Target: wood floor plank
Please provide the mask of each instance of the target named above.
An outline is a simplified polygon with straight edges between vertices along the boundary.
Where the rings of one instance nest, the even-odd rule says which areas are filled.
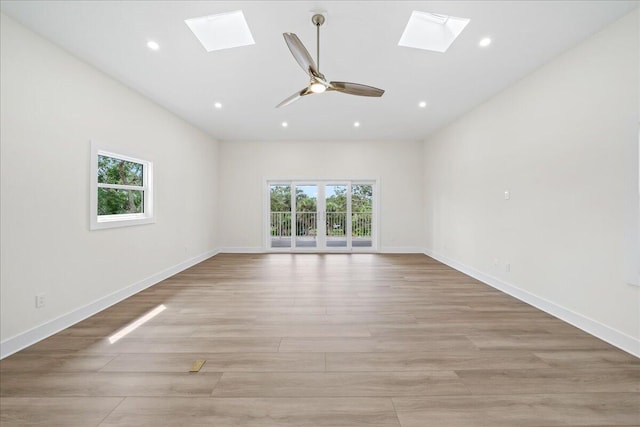
[[[89,350],[95,346],[101,344],[102,339],[95,337],[79,337],[67,336],[56,334],[37,343],[23,350],[22,353],[29,353],[46,354],[54,352],[57,353],[73,353],[79,351]],[[103,353],[111,353],[106,351],[100,351]]]
[[[203,338],[177,337],[167,336],[169,337],[145,338],[138,339],[126,337],[112,345],[104,338],[81,352],[89,354],[112,353],[170,353],[174,352],[187,353],[224,353],[247,352],[277,352],[281,339],[280,337],[267,338],[256,337],[242,338],[235,337],[225,338]]]
[[[525,369],[548,368],[547,364],[530,352],[522,351],[447,351],[434,352],[384,352],[326,353],[326,365],[327,371],[359,372],[364,371],[417,371],[440,370],[486,369],[496,368],[509,369]]]
[[[360,316],[367,315],[410,315],[416,318],[426,313],[432,313],[432,317],[426,320],[435,321],[439,321],[445,318],[456,318],[459,312],[472,309],[464,303],[456,304],[449,304],[448,302],[438,303],[429,303],[421,302],[418,298],[414,302],[406,304],[380,304],[373,306],[333,306],[323,307],[328,315],[334,316],[339,315],[356,315]]]
[[[257,326],[235,325],[211,325],[199,326],[189,335],[193,337],[203,337],[207,338],[212,337],[370,337],[369,327],[356,325],[299,325],[293,324],[291,325],[271,325]]]
[[[226,325],[251,325],[256,323],[257,315],[243,314],[245,315],[235,315],[231,312],[223,313],[218,312],[214,313],[207,312],[205,313],[183,313],[171,311],[165,315],[153,320],[155,320],[154,324],[160,326],[169,325],[173,326],[180,325],[203,325],[207,324]]]
[[[219,316],[227,315],[232,316],[237,315],[241,313],[245,316],[253,316],[279,314],[301,314],[305,315],[312,314],[326,314],[326,307],[301,307],[289,306],[283,307],[275,305],[252,305],[240,306],[227,304],[213,307],[201,306],[193,306],[180,309],[181,314],[189,315],[212,314]]]
[[[567,350],[538,351],[533,354],[542,360],[548,365],[552,367],[567,368],[579,368],[583,369],[594,368],[608,368],[639,369],[638,357],[637,358],[621,350],[612,348],[602,349],[575,351]]]
[[[477,426],[482,427],[492,427],[575,426],[635,426],[640,425],[640,413],[637,408],[640,403],[640,395],[635,393],[579,393],[577,394],[553,394],[481,396],[412,397],[408,398],[400,397],[392,399],[402,427],[422,427],[432,425],[436,426],[459,427]]]
[[[124,398],[110,397],[72,397],[3,397],[1,400],[0,423],[3,427],[24,426],[58,426],[62,427],[75,426],[96,426],[124,400]]]
[[[99,371],[104,372],[187,372],[195,360],[207,360],[199,372],[322,372],[325,368],[325,359],[322,353],[273,353],[182,353],[152,354],[148,353],[134,354],[122,354],[115,358]]]
[[[68,396],[124,396],[205,396],[209,395],[221,377],[220,373],[175,374],[159,373],[49,373],[36,376],[29,373],[8,373],[4,372],[0,384],[0,397],[42,397],[55,396],[59,397]]]
[[[226,427],[400,427],[390,398],[298,398],[294,399],[264,398],[170,398],[166,399],[148,398],[127,398],[100,426],[162,426],[193,425]]]
[[[548,368],[546,369],[493,369],[456,371],[462,382],[475,394],[508,394],[558,393],[601,392],[640,392],[640,368],[596,368],[588,369]]]
[[[225,372],[213,391],[212,396],[221,397],[324,397],[347,396],[356,397],[430,395],[460,395],[469,393],[452,371],[435,371],[433,372],[365,372],[291,373],[243,373]]]
[[[449,350],[453,351],[460,350],[467,350],[472,351],[478,348],[463,335],[435,335],[426,336],[382,337],[360,338],[283,338],[280,347],[280,352],[416,352]]]
[[[83,355],[73,354],[58,354],[54,353],[46,354],[39,354],[19,352],[0,361],[0,372],[66,372],[95,371],[101,369],[117,356],[114,354]]]
[[[478,348],[485,349],[525,349],[533,351],[558,350],[583,350],[587,351],[595,349],[611,349],[610,345],[602,341],[595,339],[582,331],[573,335],[547,333],[541,334],[516,334],[518,335],[494,333],[483,335],[470,334],[468,337]]]
[[[262,325],[360,325],[381,325],[413,324],[417,323],[415,317],[407,314],[395,314],[386,315],[373,312],[369,314],[362,313],[358,314],[334,314],[330,315],[326,314],[317,315],[311,314],[284,314],[260,315],[255,319],[255,323]]]
[[[533,334],[541,335],[549,333],[545,326],[533,324],[529,322],[509,323],[497,323],[489,324],[469,321],[465,322],[454,320],[443,325],[435,323],[421,323],[400,325],[384,326],[379,326],[375,325],[369,328],[372,336],[414,336],[440,334],[446,333],[453,334],[460,333],[460,331],[467,331],[467,333],[482,334],[488,334],[492,333],[497,334],[522,335]]]

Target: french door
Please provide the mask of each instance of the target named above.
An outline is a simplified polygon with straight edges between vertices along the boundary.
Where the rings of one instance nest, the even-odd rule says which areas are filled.
[[[376,186],[374,181],[267,181],[268,214],[266,236],[268,249],[276,251],[371,251],[376,249],[376,201],[375,194]]]

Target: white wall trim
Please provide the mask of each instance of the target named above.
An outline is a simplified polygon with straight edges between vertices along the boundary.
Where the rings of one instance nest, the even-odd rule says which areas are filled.
[[[379,251],[379,253],[388,254],[413,254],[418,253],[422,254],[426,252],[421,248],[409,247],[381,247]]]
[[[412,247],[388,247],[377,250],[370,248],[355,248],[350,251],[346,250],[342,251],[338,250],[315,250],[314,248],[310,248],[291,250],[290,248],[286,248],[270,250],[258,247],[226,247],[220,249],[219,253],[285,253],[289,254],[304,253],[336,253],[349,254],[368,253],[413,254],[418,253],[423,254],[425,253],[424,249]]]
[[[231,247],[227,248],[221,248],[219,253],[234,254],[259,254],[264,253],[275,254],[279,253],[294,254],[316,253],[329,254],[327,253],[348,254],[368,254],[372,253],[389,254],[423,254],[426,252],[421,248],[413,248],[393,247],[381,248],[377,250],[370,248],[354,248],[350,251],[328,250],[317,250],[313,248],[297,249],[292,251],[291,248],[280,248],[273,250],[262,248],[248,248]]]
[[[635,356],[640,358],[640,341],[626,334],[585,316],[568,309],[548,300],[535,295],[518,287],[486,274],[473,268],[425,248],[424,254],[509,295],[514,297],[578,328],[602,340]]]
[[[276,254],[278,253],[293,254],[317,253],[326,254],[340,253],[345,254],[372,253],[418,253],[423,254],[424,250],[421,248],[392,248],[377,250],[365,247],[357,247],[350,250],[338,250],[334,249],[326,250],[318,250],[315,248],[296,248],[292,250],[291,248],[279,248],[269,249],[258,247],[226,247],[220,249],[218,253],[255,253]]]
[[[219,250],[211,250],[180,263],[106,296],[20,334],[0,342],[0,360],[42,340],[91,316],[121,301],[174,275],[219,253]]]
[[[226,247],[221,249],[220,248],[219,253],[241,253],[239,254],[246,253],[264,253],[266,252],[264,248],[260,247]]]

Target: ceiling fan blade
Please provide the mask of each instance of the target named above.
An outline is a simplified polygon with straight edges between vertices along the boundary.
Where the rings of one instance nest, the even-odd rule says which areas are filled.
[[[361,84],[346,82],[339,82],[331,81],[330,86],[327,90],[333,90],[353,95],[375,97],[380,97],[384,94],[384,90],[369,86]]]
[[[295,59],[305,72],[316,77],[320,76],[315,63],[308,51],[297,36],[295,33],[283,33],[284,38],[291,52]]]
[[[301,97],[309,94],[310,92],[311,93],[309,89],[308,87],[296,92],[284,100],[276,106],[276,108],[283,107],[292,103],[296,101]]]

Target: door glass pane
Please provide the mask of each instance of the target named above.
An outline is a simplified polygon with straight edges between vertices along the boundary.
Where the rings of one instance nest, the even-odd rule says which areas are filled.
[[[296,187],[296,247],[317,247],[317,185],[301,185]]]
[[[270,187],[270,214],[271,248],[291,248],[291,185],[271,185]]]
[[[372,247],[372,217],[373,187],[371,184],[352,184],[352,247]]]
[[[347,244],[347,185],[341,184],[337,185],[325,185],[326,237],[326,246],[330,248],[337,247],[341,247],[346,248]]]

